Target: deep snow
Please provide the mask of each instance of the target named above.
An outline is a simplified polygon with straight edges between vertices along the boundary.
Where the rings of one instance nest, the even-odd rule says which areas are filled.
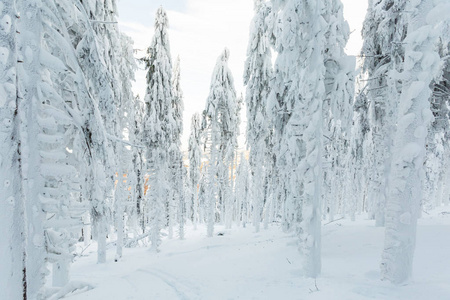
[[[379,266],[384,236],[384,228],[373,226],[374,222],[361,217],[355,222],[339,220],[323,226],[323,265],[322,274],[316,281],[302,277],[300,265],[301,258],[296,245],[296,239],[290,234],[282,233],[277,225],[255,234],[252,227],[227,230],[218,227],[213,238],[206,238],[206,228],[188,229],[185,240],[164,240],[159,253],[150,252],[147,248],[124,249],[124,258],[118,262],[113,262],[114,248],[109,249],[107,263],[102,265],[96,264],[95,247],[88,248],[89,255],[78,259],[72,267],[72,280],[88,282],[96,287],[90,290],[65,297],[70,300],[129,299],[318,299],[322,300],[343,299],[349,300],[378,299],[450,299],[450,207],[443,207],[428,214],[424,213],[423,218],[419,220],[413,279],[408,285],[396,286],[379,280]]]

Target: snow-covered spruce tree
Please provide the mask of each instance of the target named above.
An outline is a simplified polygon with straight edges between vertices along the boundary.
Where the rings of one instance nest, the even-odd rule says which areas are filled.
[[[180,83],[180,59],[178,56],[173,71],[172,82],[173,94],[171,108],[172,114],[169,120],[173,127],[172,140],[169,150],[170,162],[170,175],[169,179],[172,185],[172,187],[169,192],[169,209],[170,213],[169,226],[169,237],[173,237],[173,227],[176,221],[178,221],[179,228],[178,235],[180,239],[184,239],[184,227],[186,220],[186,209],[184,189],[185,172],[186,171],[183,165],[183,158],[180,148],[181,140],[180,140],[183,129],[183,95]]]
[[[234,136],[231,143],[229,143],[229,150],[228,155],[230,163],[230,175],[231,195],[225,205],[229,208],[224,210],[226,210],[225,221],[225,225],[227,229],[231,229],[232,223],[237,221],[237,216],[235,190],[235,171],[237,168],[239,156],[237,155],[238,151],[238,143],[237,139],[240,134],[241,112],[244,99],[242,94],[237,98],[236,109],[236,121],[235,125]]]
[[[427,148],[426,163],[427,169],[426,178],[425,193],[423,199],[425,208],[431,208],[443,204],[443,197],[448,198],[448,192],[445,192],[447,184],[446,174],[449,166],[448,156],[450,145],[450,128],[449,124],[450,114],[449,106],[450,98],[450,60],[448,56],[450,45],[443,45],[441,40],[439,50],[441,58],[445,59],[445,65],[443,70],[442,77],[435,81],[433,85],[433,93],[431,99],[431,110],[434,116],[434,120],[429,129],[427,140]]]
[[[329,216],[331,220],[336,212],[346,213],[345,209],[347,196],[344,196],[345,190],[344,171],[347,166],[349,139],[352,120],[352,105],[354,94],[354,82],[355,58],[347,55],[344,50],[350,34],[349,27],[343,16],[343,6],[340,0],[325,1],[325,8],[323,16],[328,25],[326,33],[326,43],[324,63],[326,68],[325,85],[326,96],[323,109],[324,115],[324,135],[328,137],[325,149],[325,155],[329,163],[329,168],[326,169],[326,176],[328,180],[325,184],[330,186],[329,193],[325,194],[325,202],[324,204],[329,211]]]
[[[272,1],[271,26],[272,40],[275,49],[278,53],[274,68],[274,77],[271,83],[271,91],[268,100],[267,111],[273,125],[273,141],[275,156],[275,170],[278,178],[275,191],[276,202],[280,202],[279,208],[282,219],[282,225],[284,230],[290,230],[294,222],[293,199],[288,193],[287,188],[289,175],[291,171],[285,155],[288,151],[284,135],[286,130],[286,126],[291,116],[292,105],[291,101],[296,101],[288,98],[293,96],[287,94],[291,89],[294,94],[299,93],[299,91],[294,91],[295,85],[291,88],[292,83],[291,76],[295,76],[296,69],[291,67],[293,62],[297,63],[295,55],[294,46],[287,47],[283,44],[289,44],[288,40],[282,42],[282,37],[288,37],[289,35],[283,36],[283,30],[290,32],[287,26],[288,22],[283,22],[283,18],[291,19],[283,16],[283,10],[288,2],[284,1]],[[297,31],[297,24],[294,23],[292,31]],[[291,22],[295,23],[298,18],[293,18]],[[299,154],[297,156],[299,159],[303,154]],[[292,44],[296,42],[293,38]],[[300,189],[300,184],[296,186]],[[299,197],[300,191],[297,192]]]
[[[426,175],[424,181],[424,191],[421,205],[425,211],[426,211],[440,205],[441,201],[442,187],[446,184],[443,181],[444,172],[446,165],[445,150],[445,138],[443,133],[435,131],[434,122],[432,122],[429,128],[426,145],[426,157],[425,161],[426,171]]]
[[[118,239],[117,248],[116,259],[121,256],[121,250],[123,242],[123,226],[125,193],[123,180],[119,180],[115,182],[116,178],[113,174],[118,174],[119,178],[125,173],[126,166],[130,164],[131,156],[126,155],[123,132],[124,113],[132,98],[130,86],[130,78],[125,75],[134,73],[122,68],[132,68],[132,62],[128,63],[123,52],[121,37],[119,32],[116,18],[117,16],[117,8],[115,0],[101,0],[94,3],[87,2],[82,2],[85,15],[89,16],[91,27],[87,29],[94,33],[98,54],[100,58],[104,63],[105,76],[109,82],[108,86],[110,90],[105,95],[100,94],[99,103],[100,112],[104,120],[104,124],[108,134],[108,148],[111,152],[109,155],[112,160],[112,164],[105,170],[107,175],[106,186],[106,197],[114,203],[113,210]],[[105,97],[108,93],[112,93],[112,97]]]
[[[209,202],[207,198],[207,189],[209,182],[207,179],[208,171],[206,163],[202,163],[201,171],[200,176],[200,180],[198,186],[198,208],[199,222],[202,223],[208,223],[208,218],[207,220],[208,214]]]
[[[381,265],[381,274],[382,278],[397,284],[403,283],[411,277],[416,234],[417,220],[419,215],[422,187],[427,129],[433,118],[430,108],[430,98],[432,94],[432,82],[441,75],[442,65],[437,46],[441,37],[450,24],[450,17],[443,12],[448,11],[448,1],[441,1],[423,0],[408,3],[406,10],[411,12],[407,36],[405,40],[405,52],[404,72],[395,75],[397,79],[403,81],[399,106],[397,131],[395,137],[392,164],[392,173],[390,191],[386,209],[386,223],[385,242]]]
[[[77,29],[89,26],[90,22],[76,7],[66,2],[55,2],[51,0],[41,1],[17,1],[17,7],[23,14],[17,31],[19,55],[17,72],[16,103],[15,113],[17,124],[15,136],[21,140],[18,150],[14,151],[18,157],[12,161],[21,162],[20,173],[22,177],[28,179],[15,186],[22,188],[23,206],[20,211],[21,219],[25,221],[22,234],[23,242],[16,244],[24,249],[18,252],[22,261],[24,296],[33,299],[48,298],[52,290],[43,289],[45,278],[48,273],[45,266],[47,262],[53,263],[53,286],[62,286],[68,283],[68,269],[73,256],[74,244],[79,235],[82,224],[81,219],[89,209],[86,199],[92,199],[93,203],[102,203],[105,189],[95,183],[105,181],[103,166],[107,165],[105,128],[96,102],[92,96],[100,91],[89,84],[79,63],[88,55],[76,55],[74,47],[83,39],[77,39]],[[2,28],[7,29],[8,18],[3,18]],[[22,205],[22,201],[18,199],[17,204]],[[15,228],[21,229],[20,222]]]
[[[264,0],[255,0],[255,15],[251,24],[249,43],[247,51],[247,59],[245,63],[244,83],[247,87],[246,97],[247,117],[247,145],[250,149],[250,164],[252,171],[252,197],[251,201],[253,208],[253,223],[257,232],[259,231],[264,200],[270,201],[265,192],[266,172],[265,163],[265,159],[267,155],[267,147],[270,124],[267,119],[266,106],[267,99],[270,89],[270,80],[272,77],[272,72],[271,51],[269,41],[266,19],[270,12],[270,8]],[[239,198],[242,194],[237,194]]]
[[[251,204],[250,199],[252,199],[251,194],[252,190],[251,183],[252,185],[251,179],[249,163],[245,157],[244,153],[241,153],[240,160],[236,173],[236,185],[235,190],[237,210],[237,220],[245,229],[247,223],[251,222],[250,218],[251,214]]]
[[[128,197],[122,180],[117,181],[115,193],[113,194],[115,179],[114,174],[121,174],[128,173],[127,166],[131,166],[132,155],[128,155],[129,149],[126,145],[124,131],[130,122],[133,101],[130,82],[133,78],[134,61],[132,56],[131,43],[119,32],[116,19],[117,13],[116,1],[99,1],[95,3],[87,1],[76,3],[78,18],[88,20],[87,25],[71,23],[67,21],[74,45],[77,49],[83,70],[89,79],[88,84],[90,91],[98,100],[99,112],[103,119],[104,126],[107,132],[107,163],[95,165],[105,169],[99,173],[104,172],[106,176],[103,200],[94,204],[92,216],[96,235],[100,243],[99,252],[99,261],[103,261],[105,257],[105,240],[108,229],[106,224],[112,210],[114,210],[115,222],[118,234],[117,257],[121,257],[122,237],[123,233],[124,203]],[[63,16],[71,7],[62,7]],[[111,205],[114,200],[114,206]]]
[[[187,218],[192,221],[195,227],[199,221],[199,188],[201,173],[202,158],[201,143],[201,121],[200,116],[197,112],[192,116],[191,123],[191,132],[189,138],[188,152],[189,158],[189,180],[191,193],[191,197],[189,203],[187,206]]]
[[[365,93],[358,93],[353,104],[353,125],[350,131],[351,135],[349,143],[350,143],[348,152],[349,158],[347,161],[347,174],[346,179],[349,185],[350,192],[347,195],[349,203],[349,212],[351,220],[355,219],[356,212],[362,212],[367,211],[366,207],[367,203],[366,198],[367,194],[366,189],[369,179],[365,167],[369,165],[367,151],[371,142],[370,133],[370,127],[368,118],[369,104]]]
[[[90,197],[85,178],[92,168],[89,156],[105,153],[101,145],[96,150],[93,144],[100,145],[104,144],[104,132],[101,119],[96,106],[88,92],[86,82],[78,61],[66,26],[55,2],[51,0],[39,1],[20,2],[18,6],[24,15],[21,19],[19,30],[22,34],[19,40],[22,62],[18,70],[20,102],[17,110],[21,125],[19,132],[21,139],[20,153],[23,166],[21,170],[23,177],[29,179],[22,184],[25,200],[24,216],[27,230],[25,246],[27,258],[25,262],[27,297],[33,299],[47,298],[49,295],[43,287],[47,273],[46,262],[53,263],[53,286],[65,286],[69,279],[69,267],[73,256],[74,246],[82,225],[81,217],[89,210],[89,205],[85,199]]]
[[[144,148],[140,147],[133,147],[133,169],[136,177],[135,182],[132,188],[133,191],[136,211],[136,221],[141,229],[137,232],[144,233],[145,231],[145,200],[144,193],[145,177],[144,156],[145,158]],[[134,125],[130,131],[134,133],[129,136],[133,139],[129,140],[135,145],[144,145],[143,136],[144,115],[145,109],[144,104],[137,95],[134,104]]]
[[[278,200],[276,193],[276,187],[278,183],[278,179],[276,165],[276,155],[274,149],[274,133],[273,126],[270,126],[269,131],[267,138],[265,158],[265,172],[266,170],[265,186],[264,186],[266,198],[266,204],[263,213],[264,228],[267,229],[269,224],[275,221],[278,221],[280,214],[280,203]]]
[[[132,216],[135,212],[135,207],[129,194],[128,189],[130,182],[135,176],[133,164],[133,148],[130,148],[130,140],[135,138],[130,130],[134,125],[134,98],[132,90],[131,80],[134,80],[134,73],[136,66],[133,54],[133,43],[130,37],[123,35],[119,35],[119,41],[111,41],[119,44],[119,47],[114,50],[118,56],[115,60],[116,65],[113,66],[113,72],[117,74],[114,80],[114,86],[118,85],[116,97],[117,116],[116,133],[116,142],[117,182],[116,186],[114,211],[115,215],[115,224],[117,232],[116,253],[116,260],[122,256],[122,249],[125,237],[125,225],[124,221],[126,212],[128,216]],[[131,146],[136,148],[136,145]]]
[[[143,139],[146,149],[147,170],[149,177],[149,189],[147,193],[152,246],[152,250],[157,251],[161,242],[160,230],[170,222],[171,212],[170,190],[176,189],[176,183],[170,179],[171,166],[170,149],[174,149],[179,142],[176,137],[180,135],[179,118],[180,112],[178,107],[174,105],[172,79],[172,63],[167,30],[168,26],[168,21],[166,13],[161,6],[157,11],[154,25],[155,33],[151,45],[148,49],[148,56],[145,60],[147,72],[147,90],[145,98],[145,115],[143,135]]]
[[[27,49],[28,54],[24,57],[24,51],[20,53],[22,63],[17,67],[17,89],[19,97],[17,112],[20,122],[18,133],[21,141],[19,150],[20,156],[22,178],[28,178],[20,183],[23,190],[24,202],[23,219],[25,223],[24,242],[24,273],[26,289],[25,296],[31,298],[41,298],[42,288],[45,282],[46,268],[46,255],[44,237],[44,222],[46,215],[41,206],[42,206],[39,196],[43,195],[44,182],[41,173],[41,158],[37,149],[41,150],[38,144],[40,125],[37,121],[39,100],[37,91],[40,87],[41,75],[41,52],[46,53],[41,46],[41,35],[43,28],[41,10],[41,5],[36,2],[18,2],[17,7],[25,16],[21,18],[20,22],[17,27],[17,31],[21,32],[18,42],[18,49]],[[33,207],[36,212],[33,215]]]
[[[81,2],[70,3],[65,1],[58,2],[57,10],[65,24],[73,46],[76,50],[77,59],[82,70],[85,85],[90,95],[94,100],[96,109],[92,113],[101,117],[102,122],[96,124],[102,127],[103,131],[91,131],[92,128],[85,128],[86,136],[93,135],[91,139],[93,150],[96,154],[91,157],[92,161],[89,176],[85,177],[89,190],[89,198],[91,205],[91,216],[93,227],[93,235],[98,243],[98,262],[102,263],[106,261],[106,240],[113,208],[113,193],[115,177],[115,156],[111,141],[115,139],[115,133],[112,129],[116,119],[115,95],[113,79],[106,63],[102,46],[93,26],[96,16],[93,12],[87,11]],[[92,178],[105,176],[106,180],[92,180]]]
[[[322,125],[323,119],[322,104],[325,98],[325,88],[324,83],[326,69],[324,63],[324,55],[326,40],[327,23],[323,17],[324,1],[315,1],[291,0],[280,3],[278,26],[276,30],[276,48],[278,55],[275,65],[275,75],[269,100],[269,108],[275,129],[277,148],[277,163],[280,179],[285,181],[284,188],[280,195],[284,194],[285,212],[285,224],[289,227],[296,227],[300,243],[299,249],[304,257],[303,267],[305,276],[316,277],[320,273],[321,263],[320,251],[321,247],[321,223],[322,145]]]
[[[0,2],[0,54],[2,58],[0,66],[0,122],[1,126],[0,131],[0,233],[2,240],[0,244],[0,255],[2,259],[2,267],[0,273],[0,290],[4,299],[20,299],[26,296],[26,271],[24,263],[25,256],[24,249],[23,235],[26,228],[23,217],[23,205],[22,184],[19,148],[20,139],[18,133],[19,119],[16,113],[19,104],[22,100],[17,93],[17,66],[18,62],[17,27],[18,14],[16,8],[16,1]]]
[[[371,207],[371,212],[376,221],[376,226],[384,226],[385,218],[385,206],[387,190],[387,182],[389,175],[389,169],[385,169],[391,162],[389,155],[392,145],[392,134],[395,130],[396,120],[396,113],[401,85],[401,81],[394,80],[391,75],[402,70],[403,55],[403,41],[406,35],[407,29],[405,18],[407,14],[403,13],[407,0],[384,0],[382,1],[370,1],[362,33],[364,42],[361,54],[364,58],[363,65],[363,70],[367,75],[367,88],[365,89],[371,110],[370,120],[373,140],[373,146],[372,154],[373,166],[370,171],[372,173],[368,196]]]
[[[231,202],[232,192],[232,188],[230,180],[230,167],[234,160],[234,155],[237,142],[238,119],[237,115],[238,109],[238,104],[232,74],[228,67],[229,50],[225,49],[218,59],[213,72],[210,88],[210,92],[207,100],[206,107],[203,113],[202,130],[205,133],[204,140],[208,155],[207,180],[207,194],[206,196],[208,209],[206,218],[208,223],[207,235],[212,237],[214,229],[214,223],[217,221],[223,222],[226,213],[226,204]],[[216,204],[218,212],[216,217]],[[231,205],[227,207],[231,209]]]

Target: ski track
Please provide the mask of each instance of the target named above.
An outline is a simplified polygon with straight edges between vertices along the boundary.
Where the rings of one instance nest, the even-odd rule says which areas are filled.
[[[255,246],[264,243],[272,243],[278,240],[280,240],[288,238],[294,239],[294,237],[286,236],[288,237],[273,238],[260,241],[241,243],[230,244],[226,245],[209,245],[191,250],[187,251],[173,252],[169,252],[164,256],[170,257],[189,254],[196,253],[203,250],[208,250],[220,248],[232,248],[250,246]]]
[[[180,284],[174,283],[177,282],[181,282],[179,279],[169,274],[159,270],[149,271],[151,270],[142,269],[142,268],[137,270],[137,272],[140,272],[145,274],[150,275],[162,281],[174,291],[178,297],[178,299],[183,300],[193,299],[193,298],[189,296],[184,292],[180,290]],[[190,288],[193,286],[189,286],[185,285],[185,287]]]

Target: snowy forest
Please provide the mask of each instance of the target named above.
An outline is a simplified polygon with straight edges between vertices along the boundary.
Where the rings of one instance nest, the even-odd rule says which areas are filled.
[[[254,0],[254,13],[248,33],[248,45],[243,78],[234,78],[228,64],[231,52],[225,47],[211,73],[210,90],[205,92],[204,110],[191,116],[191,128],[183,128],[184,106],[189,104],[181,89],[183,61],[171,54],[168,13],[160,6],[154,18],[154,31],[144,57],[138,56],[132,39],[119,30],[117,0],[1,0],[0,11],[0,299],[372,299],[444,299],[450,295],[450,94],[450,2],[446,0],[370,0],[362,31],[363,46],[358,56],[347,55],[345,49],[351,30],[344,17],[342,0]],[[137,95],[132,88],[137,68],[146,69],[146,95]],[[181,145],[182,131],[189,133],[188,145]],[[246,91],[237,91],[234,84],[242,80]],[[239,147],[238,137],[245,134],[245,148]],[[247,274],[237,272],[238,265],[248,266]],[[241,132],[242,114],[246,121],[245,132]],[[184,268],[178,274],[174,266]]]

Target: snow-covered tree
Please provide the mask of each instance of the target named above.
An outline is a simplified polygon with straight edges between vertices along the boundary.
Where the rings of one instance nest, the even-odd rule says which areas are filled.
[[[102,120],[98,110],[97,104],[89,93],[88,86],[75,51],[69,31],[66,26],[74,15],[59,11],[67,3],[63,2],[58,6],[53,0],[44,1],[19,1],[16,6],[23,14],[18,27],[18,44],[21,51],[17,73],[19,102],[16,111],[20,124],[17,134],[21,141],[17,160],[22,163],[21,176],[28,179],[22,182],[23,209],[22,217],[25,222],[22,247],[25,251],[23,273],[26,297],[33,299],[49,296],[43,287],[48,272],[46,268],[47,263],[53,263],[53,286],[61,287],[69,282],[69,267],[73,257],[74,246],[82,225],[82,216],[86,214],[90,207],[87,201],[94,188],[87,179],[94,170],[92,162],[94,156],[104,161],[105,145],[106,138]],[[78,18],[78,24],[89,24],[88,19]],[[76,9],[72,5],[65,8]]]
[[[172,213],[170,214],[178,216],[170,217],[170,223],[173,223],[178,220],[179,228],[179,237],[184,239],[184,227],[186,216],[185,200],[184,189],[185,169],[183,165],[183,157],[180,149],[181,145],[181,135],[183,131],[183,95],[180,83],[181,72],[180,67],[180,60],[178,56],[174,67],[172,80],[173,94],[171,108],[173,116],[169,116],[169,122],[173,124],[173,130],[171,144],[169,149],[170,155],[170,182],[172,183],[172,187],[170,191],[170,198],[171,204],[170,205]],[[169,224],[169,237],[172,237],[172,226]]]
[[[441,1],[423,0],[408,3],[405,10],[411,12],[404,52],[405,59],[403,72],[395,74],[395,79],[402,80],[403,84],[398,109],[398,122],[394,142],[393,158],[391,167],[392,171],[391,183],[386,210],[386,224],[385,243],[382,257],[381,268],[382,278],[398,284],[406,281],[411,277],[416,234],[417,220],[419,216],[422,187],[427,130],[433,118],[429,101],[432,94],[432,84],[441,74],[443,65],[439,54],[437,45],[450,24],[450,17],[443,12],[448,10],[448,1]]]
[[[109,57],[105,57],[104,48],[108,46],[103,44],[99,34],[95,29],[96,18],[103,14],[96,10],[92,11],[81,2],[70,3],[65,1],[57,4],[58,11],[68,31],[73,48],[76,50],[77,60],[82,71],[83,80],[89,94],[95,102],[95,118],[100,117],[102,121],[98,124],[102,129],[86,128],[85,133],[93,135],[92,151],[96,153],[92,157],[90,173],[86,178],[86,184],[90,187],[87,196],[91,204],[91,217],[93,225],[93,235],[98,243],[98,259],[99,263],[106,262],[106,240],[109,230],[109,226],[113,210],[113,195],[116,167],[113,143],[117,138],[114,126],[117,122],[116,95],[118,95],[116,86],[121,86],[120,81],[114,82],[114,78],[108,68]],[[101,178],[105,176],[106,180],[93,180],[92,178]],[[97,8],[101,10],[101,5]]]
[[[433,83],[433,93],[431,99],[431,110],[434,116],[434,120],[429,129],[427,140],[427,146],[426,165],[427,167],[425,193],[423,199],[425,208],[432,208],[440,205],[444,202],[444,198],[448,198],[448,192],[445,192],[448,182],[446,177],[449,164],[448,155],[450,148],[450,111],[449,107],[450,101],[450,60],[448,56],[450,45],[444,45],[443,42],[446,38],[442,38],[439,48],[441,58],[445,60],[445,64],[443,69],[442,76]]]
[[[120,35],[118,39],[111,42],[119,44],[115,51],[117,55],[122,54],[114,60],[117,65],[113,65],[113,72],[118,74],[114,80],[114,85],[118,85],[116,99],[117,118],[115,147],[116,149],[117,181],[115,195],[115,204],[114,209],[117,234],[116,250],[116,260],[122,256],[122,249],[125,237],[125,225],[124,220],[126,211],[129,217],[134,213],[135,207],[131,204],[134,201],[129,201],[129,194],[127,190],[130,182],[135,176],[133,164],[133,156],[135,145],[130,148],[130,141],[134,138],[133,133],[129,129],[133,128],[135,108],[134,98],[131,84],[131,80],[134,80],[134,73],[136,66],[133,55],[133,42],[128,36]],[[123,177],[126,176],[126,181]]]
[[[144,117],[144,103],[136,96],[134,104],[134,125],[132,126],[130,140],[133,144],[133,168],[135,176],[135,181],[132,188],[134,197],[136,212],[136,221],[143,232],[145,232],[145,205],[144,192],[145,178],[144,155],[145,157],[144,148],[140,146],[145,144],[142,137],[143,133]]]
[[[17,71],[18,57],[17,28],[18,14],[16,8],[16,1],[8,1],[0,3],[0,54],[1,58],[0,69],[0,121],[1,125],[0,134],[0,187],[0,234],[2,238],[0,245],[0,255],[3,261],[0,276],[0,289],[5,299],[20,299],[27,294],[23,281],[25,269],[24,263],[25,253],[23,247],[23,237],[25,226],[22,216],[23,212],[23,199],[20,167],[19,146],[20,140],[18,135],[19,125],[19,119],[16,112],[21,101],[17,92]]]
[[[241,153],[240,160],[237,168],[236,175],[236,186],[235,190],[236,200],[236,210],[237,220],[245,229],[247,223],[251,222],[251,218],[252,212],[250,199],[252,199],[251,194],[252,189],[251,186],[252,182],[251,181],[250,169],[248,160],[245,157],[244,153]]]
[[[355,58],[347,55],[344,50],[350,34],[349,27],[343,16],[343,6],[340,0],[325,1],[325,9],[323,13],[323,17],[327,23],[326,40],[324,63],[326,68],[325,83],[326,96],[323,109],[324,115],[324,134],[327,138],[325,150],[325,156],[328,161],[328,167],[325,172],[326,181],[324,185],[329,186],[328,193],[325,193],[325,203],[329,212],[330,219],[333,219],[333,214],[339,211],[345,214],[345,201],[344,190],[345,182],[341,179],[345,176],[344,171],[348,163],[348,150],[350,131],[352,120],[352,108],[354,92],[354,82]]]
[[[353,125],[350,132],[351,138],[350,136],[348,155],[349,157],[347,161],[347,174],[346,178],[348,186],[346,187],[351,190],[347,194],[348,200],[350,205],[349,210],[350,217],[353,221],[357,212],[367,211],[367,193],[366,188],[369,180],[366,167],[371,164],[368,161],[370,157],[368,154],[372,139],[370,137],[370,127],[368,118],[369,104],[366,95],[363,93],[358,93],[353,104]]]
[[[69,283],[69,268],[74,256],[75,244],[80,236],[83,225],[82,219],[93,209],[93,216],[104,216],[108,214],[104,204],[107,188],[101,184],[114,178],[105,174],[110,154],[106,148],[108,144],[104,120],[99,110],[98,95],[109,95],[107,86],[115,85],[110,77],[103,75],[108,73],[103,57],[98,48],[98,40],[91,27],[91,23],[80,2],[72,3],[65,1],[42,0],[38,1],[17,1],[0,4],[0,10],[3,15],[0,34],[2,57],[1,95],[2,99],[0,110],[3,125],[0,138],[13,134],[14,138],[7,139],[8,148],[1,148],[0,164],[10,177],[16,171],[14,182],[4,178],[5,195],[9,195],[11,187],[15,189],[16,196],[6,197],[10,204],[3,210],[8,213],[8,207],[14,211],[5,221],[13,220],[14,228],[10,233],[13,243],[8,243],[16,253],[11,256],[13,266],[6,265],[9,285],[15,287],[18,276],[23,281],[18,289],[24,298],[33,299],[49,298],[54,290],[43,287],[48,273],[47,266],[50,262],[53,266],[52,286],[61,287]],[[129,84],[129,78],[122,78],[119,82],[124,86]],[[22,298],[7,294],[7,298]],[[19,273],[13,272],[13,268],[20,268]],[[106,222],[102,222],[102,228],[107,228]],[[1,284],[3,292],[3,277],[0,277]],[[106,248],[99,245],[100,252]],[[106,232],[103,240],[106,247]],[[21,18],[15,9],[21,12]]]
[[[284,203],[284,222],[287,228],[296,226],[300,244],[300,250],[304,257],[303,267],[306,276],[315,277],[320,273],[321,263],[320,251],[321,247],[321,224],[322,144],[322,137],[323,117],[322,106],[326,96],[324,83],[326,70],[324,63],[324,56],[326,41],[327,24],[322,14],[324,7],[324,1],[313,2],[300,0],[278,1],[279,14],[278,25],[275,30],[277,57],[275,64],[275,78],[272,85],[268,108],[274,124],[277,149],[277,166],[280,178],[284,185],[280,186],[280,195]]]
[[[251,202],[253,206],[253,221],[256,231],[259,231],[264,200],[269,201],[265,191],[266,174],[265,161],[267,154],[270,125],[267,118],[266,107],[267,98],[270,91],[270,82],[272,75],[271,49],[270,47],[266,19],[270,12],[270,8],[264,0],[255,0],[255,15],[252,21],[248,48],[247,53],[247,59],[245,63],[244,83],[247,87],[246,99],[247,115],[247,144],[250,149],[250,165],[252,169],[252,197]]]
[[[160,232],[165,225],[172,226],[173,210],[173,202],[168,195],[172,189],[177,189],[176,183],[169,177],[173,163],[170,154],[179,147],[179,137],[181,133],[180,121],[181,115],[181,99],[175,100],[172,79],[172,62],[167,30],[168,26],[168,20],[166,12],[160,7],[157,11],[154,25],[155,33],[151,45],[148,49],[148,56],[145,60],[147,72],[147,91],[145,97],[145,116],[143,134],[143,139],[146,149],[147,170],[149,177],[149,189],[147,193],[151,235],[152,249],[157,251],[161,241]],[[181,155],[174,158],[181,159]]]
[[[206,107],[203,113],[202,129],[205,135],[204,140],[208,155],[207,178],[207,193],[206,198],[208,202],[207,220],[208,224],[208,236],[213,236],[214,224],[216,220],[223,222],[226,214],[225,208],[231,208],[231,205],[226,205],[232,201],[232,187],[230,175],[231,165],[234,161],[234,154],[237,143],[238,121],[238,100],[236,96],[232,74],[228,67],[229,50],[225,49],[218,59],[213,72],[210,88],[210,92],[207,100]],[[217,205],[218,213],[216,217],[216,206]]]
[[[371,206],[371,210],[377,226],[383,226],[385,221],[385,206],[387,190],[387,182],[389,175],[387,167],[391,160],[389,156],[392,146],[392,133],[395,132],[397,106],[401,87],[401,81],[396,80],[391,76],[396,72],[401,71],[404,54],[403,43],[407,30],[404,8],[407,1],[401,0],[385,0],[383,1],[370,1],[362,33],[364,41],[363,48],[361,53],[364,59],[363,64],[363,70],[367,75],[367,87],[364,91],[370,104],[370,119],[373,142],[373,149],[371,153],[373,164],[371,168],[371,176],[368,199]]]
[[[201,175],[202,154],[201,147],[201,121],[200,116],[197,112],[192,116],[191,123],[191,132],[189,138],[188,152],[189,158],[189,177],[191,194],[191,199],[187,208],[188,218],[193,222],[194,226],[199,222],[199,187]]]

